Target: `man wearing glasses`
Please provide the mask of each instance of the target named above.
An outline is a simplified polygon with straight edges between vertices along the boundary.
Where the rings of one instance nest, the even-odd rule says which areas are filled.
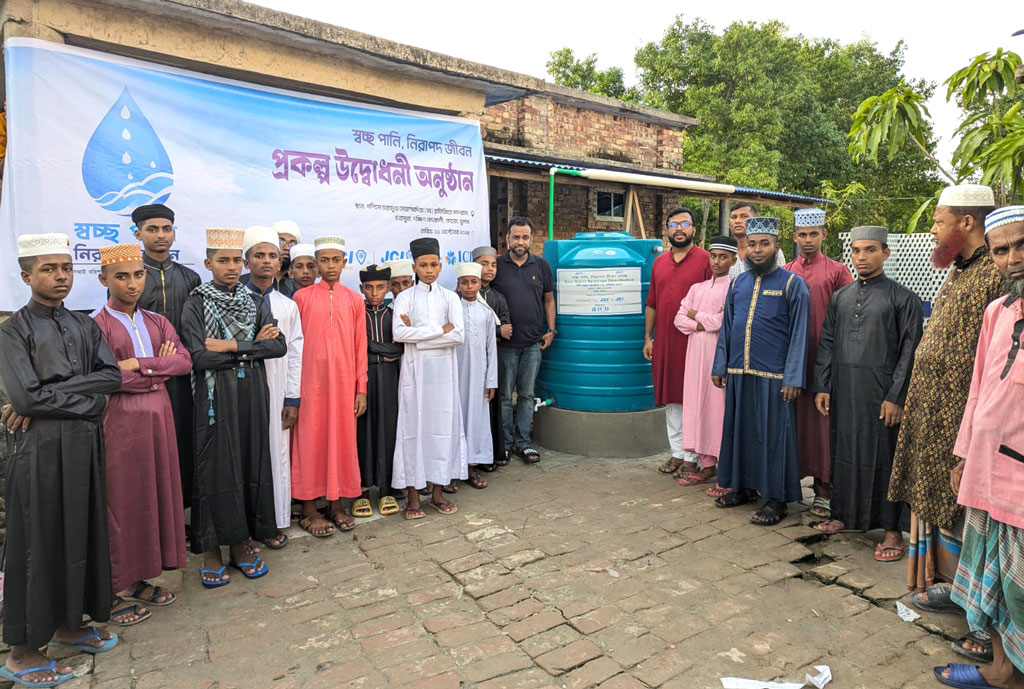
[[[695,229],[692,211],[685,208],[676,208],[668,213],[666,234],[671,250],[660,255],[653,263],[649,291],[645,306],[645,326],[643,356],[651,362],[656,405],[666,407],[666,424],[671,456],[659,469],[662,473],[670,474],[692,472],[698,469],[696,461],[686,461],[682,446],[682,404],[687,337],[675,327],[673,321],[682,300],[693,285],[712,277],[708,252],[693,243]]]

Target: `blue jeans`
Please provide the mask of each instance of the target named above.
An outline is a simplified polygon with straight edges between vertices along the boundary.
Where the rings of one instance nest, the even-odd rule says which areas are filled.
[[[500,395],[504,441],[506,448],[520,448],[530,446],[530,430],[534,408],[534,386],[541,362],[541,351],[538,344],[525,347],[513,347],[507,346],[498,348],[499,357]],[[517,402],[513,406],[513,391],[517,392]]]

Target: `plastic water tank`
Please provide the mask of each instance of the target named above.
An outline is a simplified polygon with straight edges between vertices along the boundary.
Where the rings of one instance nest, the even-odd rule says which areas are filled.
[[[554,397],[554,407],[580,411],[613,412],[646,410],[655,407],[650,363],[643,358],[644,306],[649,287],[653,262],[661,250],[661,240],[636,239],[622,232],[585,232],[569,240],[550,240],[544,243],[544,257],[550,264],[554,273],[558,336],[544,353],[536,384],[537,394],[542,398]]]

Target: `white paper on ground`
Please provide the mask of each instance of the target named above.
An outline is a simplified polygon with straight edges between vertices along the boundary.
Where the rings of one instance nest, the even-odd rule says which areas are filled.
[[[769,682],[732,677],[721,678],[723,689],[801,689],[809,683],[818,689],[823,689],[832,679],[831,669],[826,665],[814,666],[819,673],[812,677],[809,673],[805,677],[805,682],[798,683],[792,682]]]
[[[921,615],[902,603],[897,601],[896,604],[897,615],[903,620],[907,622],[913,622],[921,617]]]
[[[815,668],[819,673],[813,676],[809,674],[805,675],[805,681],[808,682],[818,689],[823,689],[832,679],[830,667],[826,665],[815,666]]]

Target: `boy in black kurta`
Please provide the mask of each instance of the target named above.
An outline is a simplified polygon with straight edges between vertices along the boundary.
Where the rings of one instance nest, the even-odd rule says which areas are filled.
[[[142,309],[155,312],[166,317],[180,337],[182,311],[189,294],[203,282],[195,271],[172,259],[178,255],[172,248],[176,235],[173,210],[162,204],[138,206],[132,213],[132,221],[136,224],[135,236],[144,247],[143,262],[147,272],[147,279],[137,306]],[[192,491],[193,459],[193,404],[189,375],[170,377],[165,384],[174,418],[183,502],[185,507],[189,507]]]
[[[207,266],[214,278],[194,290],[183,309],[181,339],[192,355],[195,417],[195,470],[191,512],[191,550],[205,557],[200,573],[203,586],[211,589],[229,583],[221,557],[220,546],[230,545],[230,564],[248,578],[258,578],[269,572],[266,564],[245,545],[249,538],[272,539],[277,535],[269,441],[268,386],[262,360],[284,356],[288,347],[267,305],[254,299],[250,290],[238,284],[242,266],[243,230],[207,229]]]
[[[481,286],[478,295],[498,317],[499,323],[496,327],[497,340],[510,340],[512,333],[511,316],[507,300],[503,294],[490,285],[496,275],[497,269],[496,250],[489,246],[481,246],[473,250],[472,259],[481,265]],[[490,421],[494,458],[494,463],[478,465],[479,470],[492,471],[497,467],[507,465],[510,460],[505,448],[501,411],[500,390],[489,403]],[[501,378],[499,357],[499,384]]]
[[[112,600],[107,532],[102,420],[107,398],[121,387],[121,372],[97,325],[87,316],[68,310],[62,303],[71,290],[74,275],[68,236],[61,234],[22,235],[17,238],[22,279],[33,289],[31,301],[0,326],[0,384],[9,403],[2,413],[7,454],[6,493],[7,530],[3,553],[4,595],[3,641],[12,646],[0,677],[25,684],[60,683],[71,678],[70,669],[46,658],[37,650],[48,643],[96,653],[112,649],[118,638],[104,629],[82,628],[83,614],[97,621],[109,620]]]
[[[403,345],[392,340],[392,308],[384,300],[388,293],[391,276],[391,268],[372,265],[360,271],[361,290],[366,300],[366,318],[368,355],[367,412],[357,419],[357,443],[362,484],[364,488],[376,487],[380,489],[379,511],[383,516],[400,512],[391,487],[393,460],[397,427],[399,372]],[[367,492],[353,505],[353,515],[357,517],[373,516]]]
[[[906,515],[902,503],[889,502],[887,496],[898,434],[916,348],[922,334],[922,301],[913,292],[884,275],[884,261],[889,255],[885,227],[854,227],[851,232],[851,252],[858,279],[832,294],[824,322],[814,370],[815,404],[821,414],[829,416],[831,443],[831,518],[816,527],[825,533],[834,533],[845,529],[866,531],[881,528],[886,531],[885,539],[876,547],[875,560],[884,561],[901,560],[905,551],[902,533]]]

